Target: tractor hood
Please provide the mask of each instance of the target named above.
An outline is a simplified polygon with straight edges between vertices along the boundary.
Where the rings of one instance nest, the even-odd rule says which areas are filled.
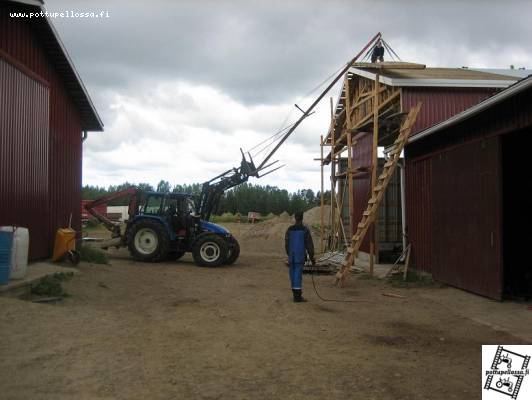
[[[207,231],[219,234],[221,234],[225,235],[230,233],[229,230],[219,225],[206,221],[201,220],[200,222],[201,228]]]

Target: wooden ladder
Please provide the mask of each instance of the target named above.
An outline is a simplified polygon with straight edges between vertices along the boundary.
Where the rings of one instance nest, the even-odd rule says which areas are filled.
[[[421,106],[419,102],[416,106],[411,109],[401,127],[398,136],[393,145],[392,149],[389,153],[389,158],[385,164],[382,172],[379,176],[361,220],[357,227],[357,229],[351,240],[351,244],[347,249],[347,253],[340,269],[336,275],[336,285],[342,286],[349,272],[349,268],[353,265],[361,245],[369,228],[374,221],[381,201],[384,195],[387,186],[393,174],[400,157],[402,151],[409,137],[412,127],[415,122]]]

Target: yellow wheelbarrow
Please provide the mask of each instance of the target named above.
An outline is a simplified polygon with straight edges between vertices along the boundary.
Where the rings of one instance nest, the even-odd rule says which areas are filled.
[[[76,231],[70,228],[59,228],[56,233],[52,261],[55,262],[59,261],[65,258],[69,260],[73,265],[77,265],[80,261],[80,255],[76,248]]]

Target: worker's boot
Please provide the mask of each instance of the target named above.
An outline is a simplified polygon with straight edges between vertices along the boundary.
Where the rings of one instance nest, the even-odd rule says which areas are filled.
[[[298,302],[298,298],[297,291],[296,289],[292,289],[293,295],[293,302]]]
[[[306,299],[302,297],[302,290],[300,289],[296,289],[295,292],[294,298],[294,302],[304,302],[308,301]]]

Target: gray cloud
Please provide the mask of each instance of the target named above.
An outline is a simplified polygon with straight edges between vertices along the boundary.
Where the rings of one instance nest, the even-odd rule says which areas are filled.
[[[532,45],[527,39],[532,33],[528,18],[532,11],[531,2],[461,1],[432,2],[404,1],[400,2],[312,1],[255,2],[216,1],[116,1],[112,3],[100,1],[50,0],[46,2],[48,10],[109,10],[110,19],[59,19],[55,21],[76,63],[93,90],[126,87],[134,91],[138,82],[147,78],[178,79],[215,86],[241,101],[257,103],[283,101],[302,93],[350,58],[376,31],[381,30],[399,53],[414,54],[419,61],[457,66],[468,64],[470,54],[481,54],[489,65],[504,66],[520,61],[498,58],[512,45],[530,52]],[[433,48],[437,54],[425,54],[430,59],[424,59],[423,48]]]
[[[194,86],[209,86],[242,106],[242,112],[253,106],[291,104],[348,60],[379,30],[403,59],[435,66],[452,66],[507,67],[511,65],[532,67],[532,24],[528,21],[532,11],[531,1],[360,1],[296,1],[292,0],[248,1],[116,1],[46,0],[48,11],[74,10],[81,11],[109,10],[109,19],[58,19],[54,21],[107,127],[117,126],[117,110],[110,107],[117,95],[135,98],[137,103],[164,110],[173,110],[207,129],[230,135],[234,127],[213,112],[203,119],[196,114],[199,107],[193,96],[147,96],[152,89],[166,82],[184,82]],[[291,140],[309,151],[317,151],[318,136],[328,128],[327,117],[311,118]],[[281,122],[278,114],[262,116],[257,132],[275,131]],[[154,121],[132,121],[132,129],[148,137]],[[115,148],[126,138],[117,134],[109,143],[100,142],[100,148],[107,146]],[[327,106],[320,112],[327,114]]]

